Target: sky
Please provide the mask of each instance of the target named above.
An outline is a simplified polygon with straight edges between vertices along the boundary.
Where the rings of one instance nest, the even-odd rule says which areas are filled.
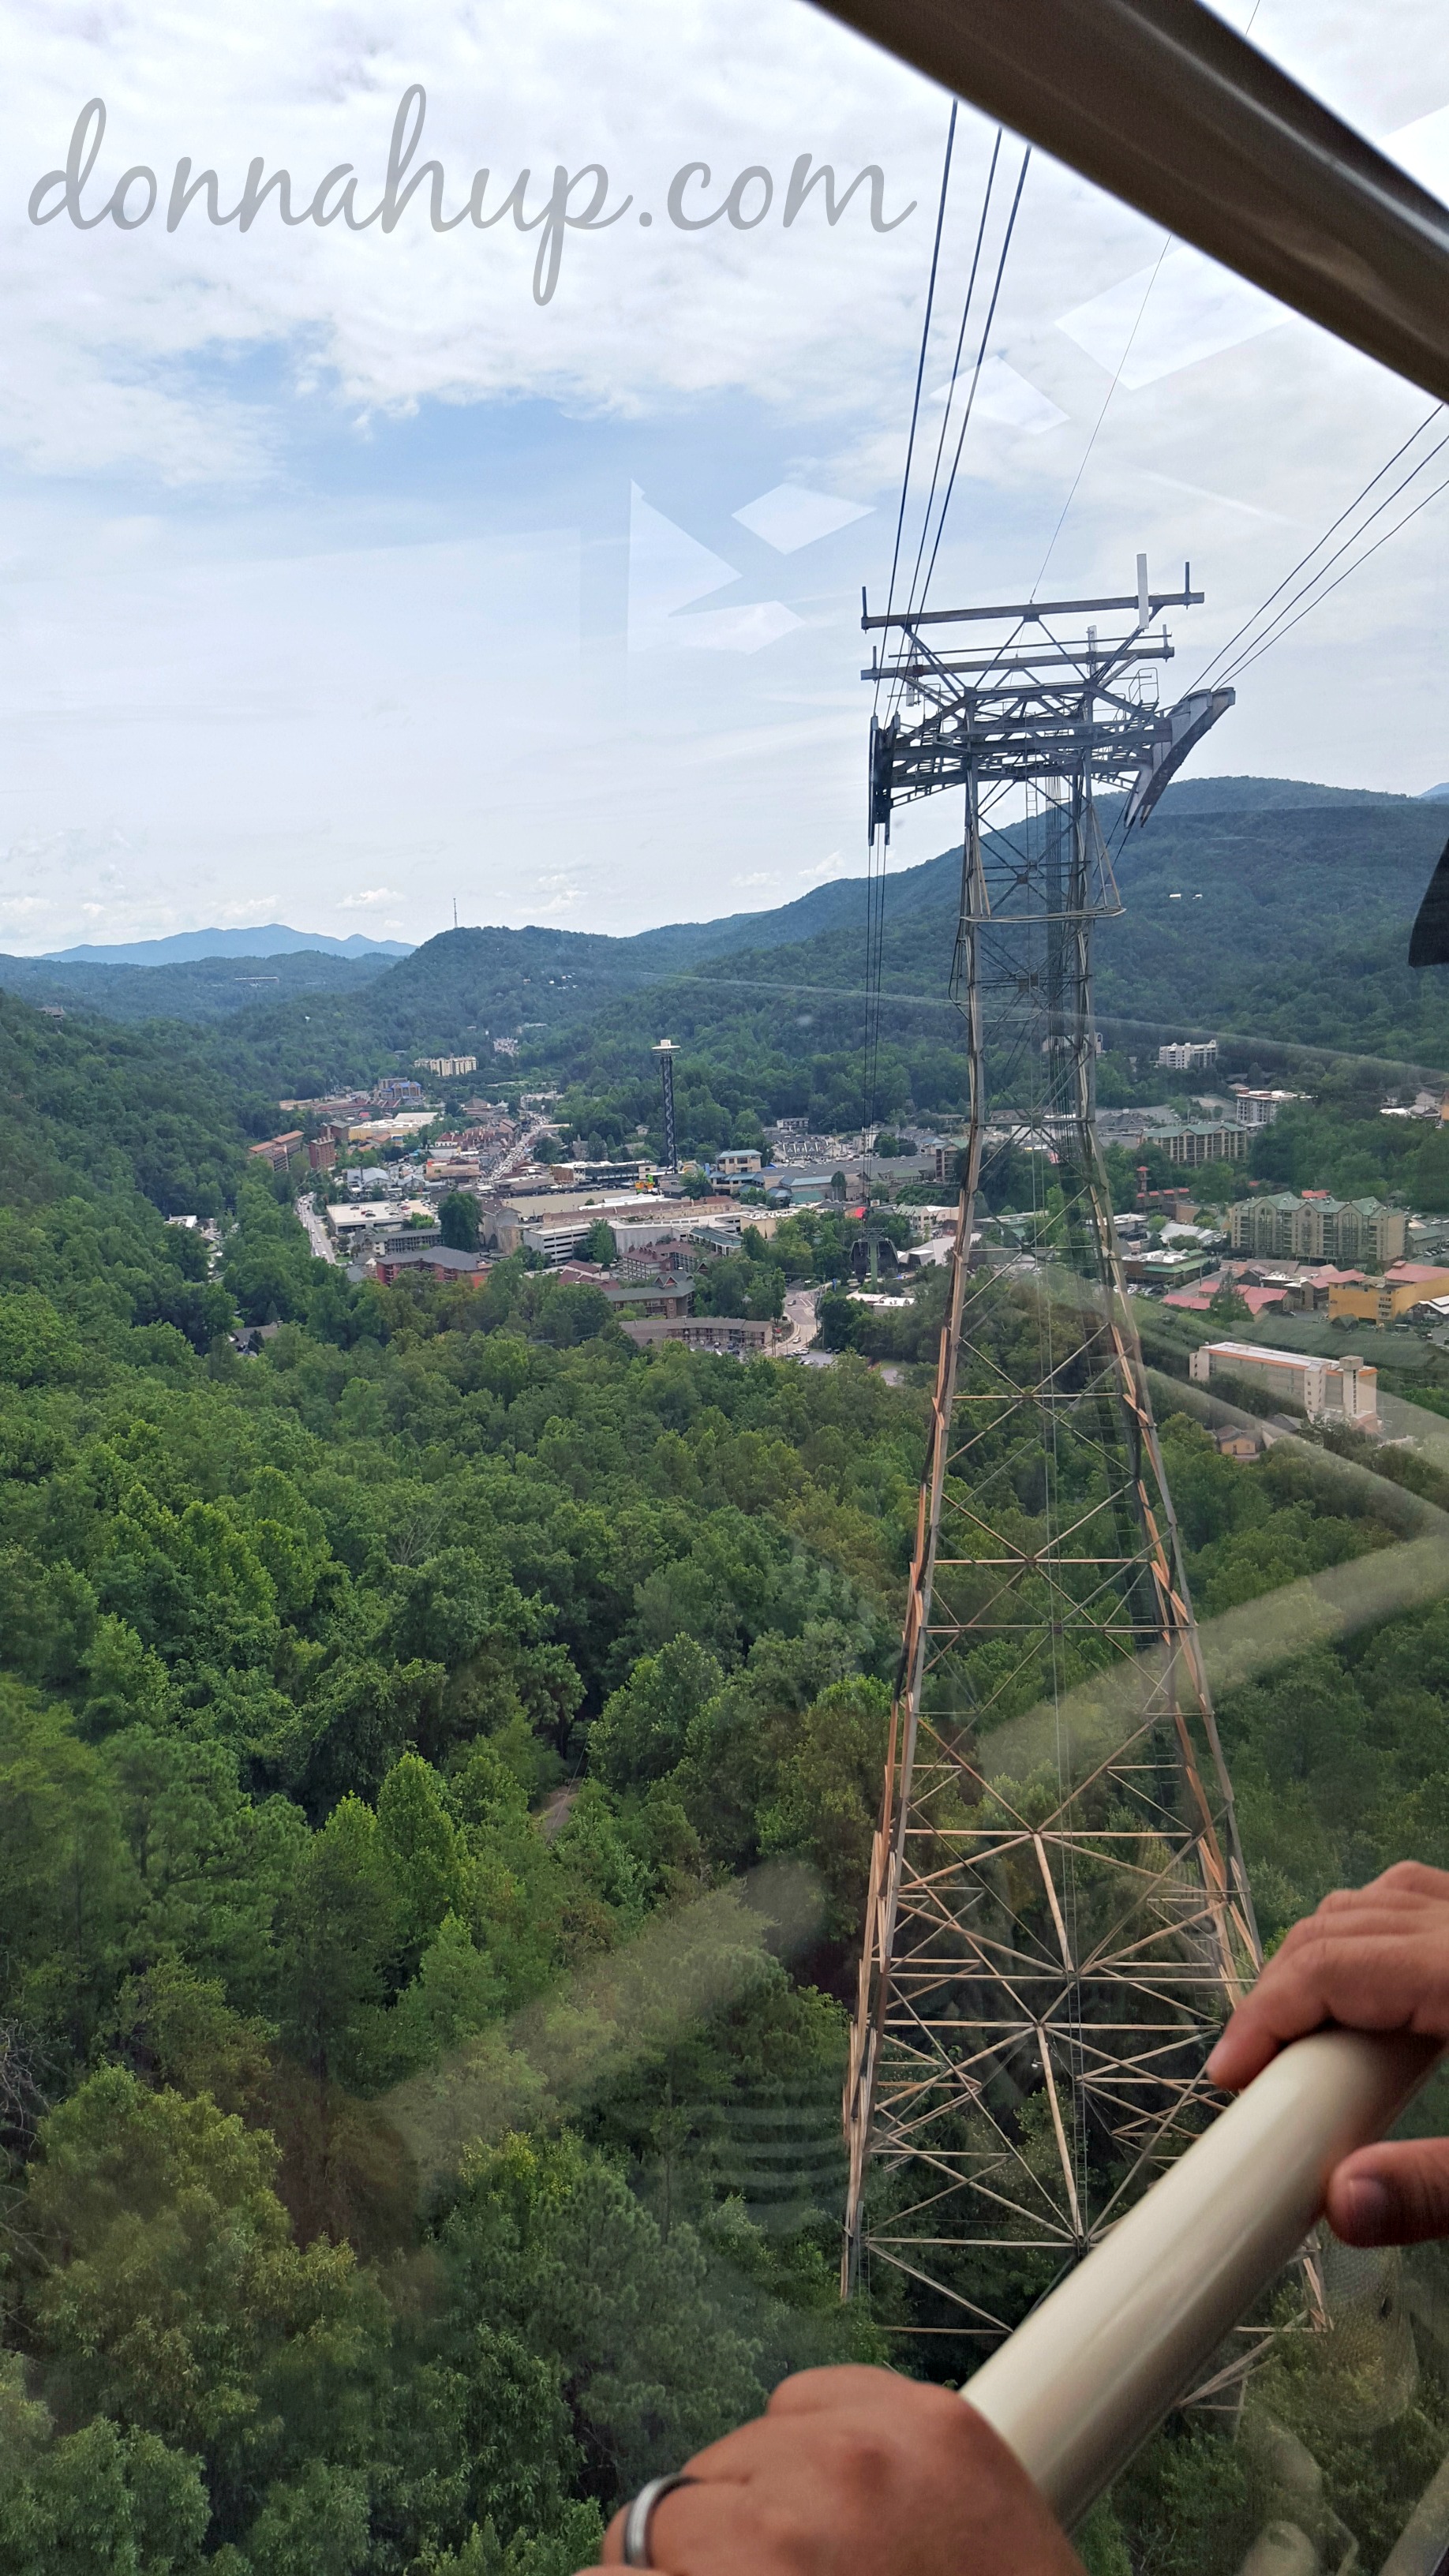
[[[302,929],[419,940],[458,920],[612,931],[770,907],[865,866],[862,592],[886,594],[941,175],[949,102],[800,0],[416,0],[403,10],[260,0],[226,15],[187,0],[16,0],[0,9],[6,67],[0,123],[0,949],[16,953],[280,919]],[[1133,589],[1139,551],[1164,589],[1188,561],[1208,603],[1175,619],[1174,695],[1426,414],[1429,401],[1036,154],[1026,174],[932,600]],[[1249,673],[1196,768],[1418,792],[1449,777],[1449,716],[1440,672],[1449,493]],[[1440,0],[1239,0],[1222,14],[1441,194],[1449,197],[1449,17]],[[934,446],[995,129],[963,110],[956,137],[920,435]],[[931,856],[959,824],[935,804],[901,820],[893,863]],[[1006,136],[985,239],[992,268],[1023,154]],[[380,215],[390,154],[422,182],[394,220]],[[290,181],[230,223],[253,165]],[[791,173],[834,169],[835,223],[821,183],[792,208]],[[41,184],[75,152],[81,185]]]

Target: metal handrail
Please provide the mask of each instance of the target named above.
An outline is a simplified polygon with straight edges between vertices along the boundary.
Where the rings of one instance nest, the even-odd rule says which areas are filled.
[[[1070,2529],[1196,2380],[1204,2363],[1298,2250],[1322,2212],[1328,2176],[1343,2156],[1381,2136],[1438,2061],[1438,2043],[1333,2030],[1312,2035],[1282,2052],[962,2388],[962,2393],[1008,2443],[1064,2525]]]
[[[1449,210],[1197,0],[815,0],[821,7],[1302,314],[1438,397],[1449,400]]]

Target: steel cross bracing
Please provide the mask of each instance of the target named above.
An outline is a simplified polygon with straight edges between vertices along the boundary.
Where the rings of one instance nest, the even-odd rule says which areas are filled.
[[[893,805],[960,783],[967,807],[953,991],[965,1021],[972,1121],[876,1840],[845,2104],[850,2173],[843,2283],[899,2276],[914,2331],[994,2340],[1089,2246],[1204,2120],[1206,2047],[1260,1958],[1232,1808],[1140,1354],[1130,1321],[1093,1120],[1092,924],[1120,908],[1093,803],[1094,785],[1129,787],[1128,819],[1138,820],[1232,694],[1159,713],[1135,674],[1171,651],[1140,558],[1137,597],[961,614],[1000,622],[1000,641],[947,653],[899,618],[900,648],[868,673],[894,704],[872,731],[872,831],[887,831]],[[983,1241],[972,1217],[1026,1189],[1030,1255],[1016,1259]],[[983,811],[1016,788],[1013,820],[983,834]],[[1082,616],[1125,611],[1128,622],[1108,640]]]

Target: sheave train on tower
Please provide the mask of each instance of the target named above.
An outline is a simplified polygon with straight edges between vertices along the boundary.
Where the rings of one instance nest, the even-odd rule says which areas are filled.
[[[1206,2047],[1260,1957],[1232,1807],[1140,1353],[1129,1316],[1094,1123],[1093,924],[1120,910],[1094,793],[1122,790],[1121,829],[1139,826],[1185,757],[1233,702],[1226,689],[1158,708],[1154,666],[1172,655],[1160,613],[1202,594],[1151,594],[1142,557],[1135,596],[864,618],[887,635],[867,674],[889,713],[872,722],[870,823],[881,849],[896,805],[957,788],[964,793],[963,875],[952,991],[965,1022],[970,1074],[970,1133],[868,1907],[845,2109],[850,2175],[843,2286],[889,2265],[914,2281],[917,2325],[982,2350],[1093,2243],[1204,2121]],[[1026,1149],[1037,1195],[1038,1262],[1012,1272],[972,1232],[997,1157]]]

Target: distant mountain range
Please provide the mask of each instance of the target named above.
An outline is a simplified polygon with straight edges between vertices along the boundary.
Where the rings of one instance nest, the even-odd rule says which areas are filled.
[[[360,956],[301,949],[248,962],[245,955],[135,964],[0,958],[0,984],[32,1002],[87,1007],[111,1018],[210,1020],[235,1067],[267,1093],[303,1095],[437,1053],[469,1052],[492,1069],[495,1039],[521,1040],[520,1070],[588,1075],[630,1064],[665,1034],[731,1063],[763,1047],[793,1058],[858,1051],[864,980],[865,881],[834,879],[784,907],[704,922],[672,923],[625,938],[539,926],[448,931],[401,955],[364,941]],[[1408,932],[1444,844],[1447,790],[1413,798],[1276,779],[1210,778],[1175,782],[1145,829],[1118,846],[1119,799],[1100,803],[1123,909],[1096,933],[1097,1007],[1105,1028],[1174,1034],[1214,1028],[1286,1046],[1316,1046],[1449,1067],[1449,970],[1407,968]],[[960,848],[887,875],[881,974],[890,1025],[955,1051],[960,1031],[948,998],[960,884]]]
[[[358,933],[341,940],[324,934],[306,934],[276,923],[245,929],[210,929],[119,945],[81,945],[46,954],[46,963],[152,967],[195,962],[213,958],[268,957],[299,952],[315,952],[354,960],[375,955],[395,959],[411,954],[410,943],[372,940]]]
[[[200,1022],[237,1018],[256,1006],[303,995],[349,995],[407,960],[378,948],[355,958],[304,949],[260,956],[205,957],[146,966],[95,963],[72,958],[0,957],[0,987],[39,1007],[87,1008],[110,1019],[124,1021],[166,1020]]]

